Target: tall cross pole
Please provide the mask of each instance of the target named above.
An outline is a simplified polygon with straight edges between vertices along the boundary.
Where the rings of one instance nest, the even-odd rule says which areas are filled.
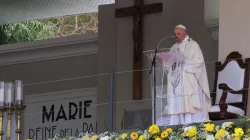
[[[142,67],[142,63],[143,43],[143,16],[147,14],[157,13],[162,12],[163,6],[162,8],[162,3],[146,4],[144,4],[144,0],[134,0],[134,6],[130,7],[120,8],[115,10],[115,17],[118,18],[133,16],[133,29],[132,34],[134,51],[133,54],[134,59],[133,60],[133,99],[136,100],[141,100],[142,98],[142,71],[141,73]]]

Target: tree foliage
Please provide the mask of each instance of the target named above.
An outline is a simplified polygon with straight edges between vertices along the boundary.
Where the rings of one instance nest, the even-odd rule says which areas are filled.
[[[1,25],[0,32],[1,37],[1,41],[0,44],[9,44],[14,43],[31,41],[48,39],[51,38],[56,38],[65,36],[78,35],[85,34],[89,32],[97,32],[98,30],[98,14],[96,13],[89,13],[87,14],[77,15],[61,17],[45,20],[38,20],[22,22],[9,24],[5,25]]]
[[[57,30],[55,33],[55,37],[60,37],[64,36],[77,35],[85,34],[89,32],[96,32],[98,31],[97,27],[98,21],[98,15],[95,13],[91,14],[87,14],[74,16],[61,17],[57,19],[53,19],[52,22],[56,25],[57,29]]]
[[[7,36],[7,40],[5,41],[8,43],[13,43],[30,41],[48,39],[52,37],[53,37],[54,33],[56,30],[56,26],[49,22],[33,21],[30,21],[26,22],[10,24],[7,26],[6,27],[5,32]]]

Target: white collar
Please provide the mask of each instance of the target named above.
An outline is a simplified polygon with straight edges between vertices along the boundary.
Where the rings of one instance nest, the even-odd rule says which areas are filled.
[[[187,41],[189,38],[188,34],[183,41]]]
[[[183,44],[182,43],[189,40],[189,36],[187,35],[181,43],[177,43],[179,44]]]

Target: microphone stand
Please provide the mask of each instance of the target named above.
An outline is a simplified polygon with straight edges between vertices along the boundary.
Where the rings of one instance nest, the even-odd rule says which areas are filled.
[[[152,69],[154,73],[153,74],[153,86],[154,90],[153,103],[153,124],[156,124],[156,108],[155,110],[156,104],[156,74],[155,69],[156,65],[156,61],[155,58],[156,60],[156,55],[158,51],[158,48],[156,48],[155,51],[151,66],[150,73],[149,74],[153,73],[152,72]]]
[[[154,90],[153,101],[153,124],[156,124],[156,108],[155,110],[156,106],[156,70],[155,72],[156,64],[156,55],[159,49],[158,49],[160,44],[166,39],[171,38],[177,38],[174,36],[168,36],[164,38],[158,43],[158,44],[155,50],[155,51],[152,62],[151,61],[151,66],[149,74],[151,75],[152,74],[152,70],[154,71],[153,76],[153,86]]]

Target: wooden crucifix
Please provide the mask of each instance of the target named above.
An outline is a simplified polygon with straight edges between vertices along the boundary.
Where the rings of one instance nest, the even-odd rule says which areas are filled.
[[[133,65],[133,99],[136,100],[141,100],[142,98],[142,71],[141,73],[142,67],[143,39],[143,16],[147,14],[156,13],[162,12],[163,6],[162,8],[162,3],[146,4],[144,4],[144,0],[134,0],[134,6],[130,7],[120,8],[115,10],[115,17],[117,18],[133,16],[133,29],[132,33],[134,52],[133,58],[134,56]]]

